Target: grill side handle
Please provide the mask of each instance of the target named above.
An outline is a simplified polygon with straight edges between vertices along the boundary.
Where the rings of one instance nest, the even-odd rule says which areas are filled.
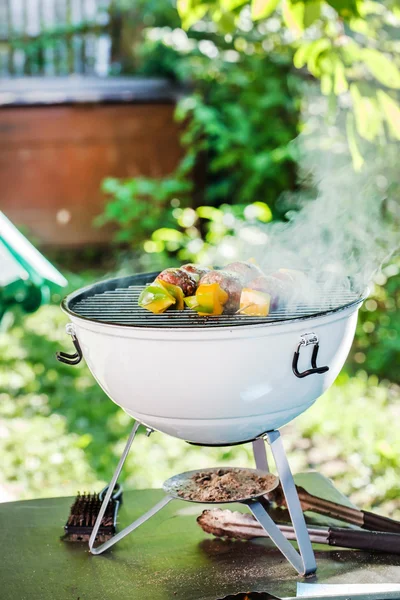
[[[318,367],[316,363],[319,349],[319,343],[318,336],[313,332],[309,333],[305,333],[300,336],[300,341],[294,354],[292,364],[292,369],[295,376],[299,378],[303,378],[310,375],[315,374],[321,374],[327,372],[330,368],[328,366]],[[298,363],[300,352],[301,346],[314,345],[311,360],[311,369],[306,370],[302,372],[299,372],[298,367]]]
[[[68,365],[76,365],[80,363],[83,357],[83,354],[78,340],[76,336],[74,327],[70,322],[66,326],[66,333],[71,336],[76,352],[73,354],[69,354],[61,351],[56,353],[56,357],[58,361]]]

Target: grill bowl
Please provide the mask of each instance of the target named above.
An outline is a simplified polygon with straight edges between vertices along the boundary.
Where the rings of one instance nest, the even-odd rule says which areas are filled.
[[[350,349],[354,335],[358,311],[363,299],[351,292],[340,292],[332,297],[320,300],[318,305],[274,313],[265,318],[237,316],[200,318],[196,314],[172,312],[161,315],[153,315],[137,307],[137,297],[143,285],[153,280],[157,272],[95,284],[73,293],[63,301],[62,307],[71,320],[85,359],[94,377],[110,398],[130,415],[150,427],[184,440],[205,445],[227,445],[251,440],[265,432],[279,428],[306,410],[334,381],[341,369]],[[292,369],[292,359],[304,333],[313,332],[319,339],[318,366],[326,365],[330,368],[326,373],[297,378]],[[309,369],[313,348],[311,344],[301,348],[298,371]]]

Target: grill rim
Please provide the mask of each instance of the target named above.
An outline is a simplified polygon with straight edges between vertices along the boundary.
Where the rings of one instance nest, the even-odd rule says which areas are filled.
[[[232,328],[238,328],[242,329],[268,327],[283,325],[324,317],[344,311],[362,304],[369,295],[369,288],[366,288],[362,294],[352,301],[334,308],[306,315],[290,318],[284,318],[266,322],[258,323],[247,323],[236,324],[233,320],[231,324],[209,326],[200,324],[196,325],[185,325],[175,326],[165,325],[161,326],[147,325],[124,324],[90,318],[82,315],[76,312],[70,308],[70,304],[75,301],[82,300],[91,296],[87,293],[92,291],[95,286],[100,286],[104,285],[105,290],[96,292],[99,294],[108,291],[113,291],[119,288],[118,284],[122,285],[126,281],[125,289],[128,289],[129,285],[134,285],[136,279],[149,278],[149,283],[159,275],[160,271],[148,272],[122,277],[112,278],[93,283],[68,294],[61,302],[61,309],[68,315],[83,321],[106,327],[115,328],[131,329],[139,331],[177,331],[190,332],[203,330],[204,331],[217,331],[226,330]],[[136,285],[146,285],[142,281]],[[109,287],[114,284],[115,287]]]

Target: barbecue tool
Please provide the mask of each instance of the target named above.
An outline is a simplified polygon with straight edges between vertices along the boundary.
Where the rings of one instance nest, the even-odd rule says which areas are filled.
[[[88,542],[94,526],[108,487],[106,487],[99,493],[88,494],[86,493],[82,494],[78,493],[71,507],[67,521],[64,527],[65,533],[62,539],[69,542]],[[99,528],[97,536],[99,541],[104,542],[112,538],[116,531],[116,526],[118,511],[122,501],[122,487],[117,484],[107,506]]]
[[[387,532],[365,531],[358,529],[331,527],[327,528],[317,527],[307,527],[308,533],[312,542],[332,546],[355,549],[384,552],[395,554],[400,554],[400,534]],[[214,509],[206,510],[198,517],[197,522],[204,531],[218,537],[224,537],[249,540],[259,537],[268,537],[267,533],[251,515],[229,510]],[[279,524],[278,527],[287,540],[296,540],[296,536],[292,526]],[[266,504],[260,501],[266,509]]]
[[[99,554],[120,540],[163,508],[172,498],[167,494],[157,505],[101,546],[94,547],[97,532],[108,503],[139,426],[144,423],[149,434],[156,430],[198,445],[224,446],[252,441],[256,468],[268,472],[264,439],[270,444],[299,548],[298,554],[269,516],[260,502],[254,500],[245,503],[278,547],[299,573],[308,574],[316,571],[316,564],[304,517],[278,429],[306,410],[334,381],[341,369],[350,349],[363,296],[353,291],[347,279],[327,293],[323,290],[306,305],[302,304],[274,310],[266,318],[235,315],[203,317],[189,310],[152,314],[138,306],[138,299],[143,288],[158,276],[156,272],[98,283],[71,294],[61,304],[70,319],[67,329],[75,348],[75,354],[59,353],[57,359],[68,364],[78,364],[84,356],[93,375],[108,396],[136,420],[105,497],[89,542],[91,553]]]
[[[370,531],[387,532],[396,533],[400,534],[400,522],[393,519],[355,508],[341,505],[341,504],[324,499],[309,493],[303,487],[296,485],[297,492],[303,512],[309,511],[348,523]],[[281,486],[277,486],[273,491],[269,492],[267,496],[270,501],[274,502],[280,507],[286,507],[286,502]]]

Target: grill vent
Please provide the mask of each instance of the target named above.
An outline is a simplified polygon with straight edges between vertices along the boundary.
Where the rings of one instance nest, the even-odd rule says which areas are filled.
[[[216,317],[199,317],[195,311],[187,309],[183,311],[175,311],[171,310],[158,316],[138,306],[138,296],[146,283],[154,280],[154,273],[147,276],[138,276],[96,284],[91,287],[70,296],[64,302],[64,307],[77,316],[98,322],[124,326],[165,328],[193,328],[226,327],[273,323],[292,320],[309,318],[335,311],[360,302],[362,298],[353,292],[340,289],[330,292],[328,297],[323,297],[308,305],[299,305],[273,311],[266,317],[253,317],[241,315],[223,315]]]

